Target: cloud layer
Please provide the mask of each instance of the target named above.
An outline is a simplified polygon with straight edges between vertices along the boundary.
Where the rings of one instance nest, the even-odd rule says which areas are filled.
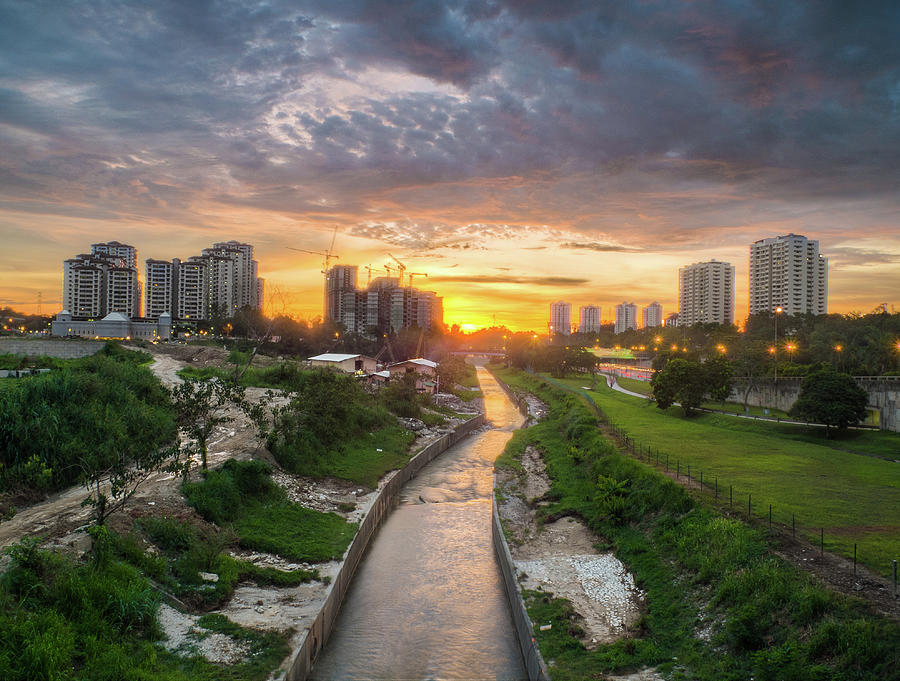
[[[845,263],[889,266],[897,262],[900,171],[900,5],[873,1],[861,9],[845,2],[614,2],[511,0],[349,0],[345,2],[137,2],[96,0],[74,3],[0,1],[0,230],[20,224],[65,248],[106,235],[59,234],[59,219],[126,230],[155,226],[164,244],[176,233],[193,243],[227,227],[274,249],[340,224],[346,248],[395,248],[407,254],[456,258],[461,253],[504,250],[504,266],[527,268],[536,283],[554,275],[551,259],[515,259],[513,251],[619,255],[659,266],[651,255],[730,253],[756,239],[793,230],[820,239],[839,270]]]

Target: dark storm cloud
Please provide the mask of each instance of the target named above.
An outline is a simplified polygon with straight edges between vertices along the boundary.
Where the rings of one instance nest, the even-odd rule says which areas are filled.
[[[508,276],[494,275],[467,275],[451,276],[444,275],[429,277],[429,283],[463,283],[486,284],[518,284],[530,286],[553,286],[582,285],[590,283],[589,279],[573,277],[561,277],[557,276],[537,277]]]
[[[829,264],[833,267],[843,267],[862,266],[864,267],[881,264],[885,264],[900,263],[900,253],[891,253],[851,247],[830,247],[827,253],[829,260]]]
[[[577,250],[586,250],[602,252],[633,252],[635,249],[620,245],[600,242],[566,242],[559,245],[561,248]]]
[[[760,196],[789,202],[854,196],[893,200],[900,170],[900,4],[874,1],[860,7],[844,2],[596,2],[516,0],[367,0],[252,3],[248,1],[24,3],[0,0],[0,151],[1,197],[20,202],[44,199],[47,212],[67,213],[75,197],[96,212],[177,215],[192,222],[191,205],[199,199],[299,214],[362,214],[380,195],[458,206],[492,206],[496,214],[437,222],[410,218],[416,228],[360,226],[354,233],[413,248],[477,248],[481,234],[513,238],[520,228],[494,224],[526,212],[529,223],[564,221],[583,233],[612,232],[609,204],[627,181],[661,212],[691,210],[691,192],[699,183],[718,188],[751,212]],[[372,68],[425,77],[436,84],[432,92],[400,87]],[[592,179],[569,194],[555,187],[574,175]],[[700,236],[686,226],[669,242],[688,243]],[[507,177],[518,181],[500,189],[485,182]],[[342,82],[359,87],[352,96],[339,97]],[[596,250],[589,237],[568,243]],[[539,183],[531,196],[519,187]]]

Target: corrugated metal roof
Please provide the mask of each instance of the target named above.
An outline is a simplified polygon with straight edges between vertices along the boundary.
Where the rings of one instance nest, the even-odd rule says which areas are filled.
[[[311,361],[315,360],[319,361],[334,362],[342,362],[347,360],[356,358],[362,356],[358,354],[324,353],[313,357],[307,358]]]
[[[418,364],[418,365],[427,366],[431,368],[437,368],[438,364],[435,362],[422,358],[418,358],[414,359],[407,360],[411,363]]]

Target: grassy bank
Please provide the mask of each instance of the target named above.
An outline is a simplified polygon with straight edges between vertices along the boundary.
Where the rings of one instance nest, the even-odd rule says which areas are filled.
[[[551,481],[550,504],[540,509],[539,518],[578,515],[614,549],[645,593],[647,611],[629,637],[589,652],[579,642],[570,604],[541,591],[525,593],[532,620],[553,624],[551,629],[534,633],[555,681],[596,678],[602,672],[654,666],[672,678],[715,681],[778,680],[804,681],[879,680],[897,678],[900,626],[871,614],[862,604],[831,593],[788,564],[771,555],[761,533],[736,520],[725,518],[652,468],[620,454],[602,437],[593,414],[579,398],[530,375],[498,368],[497,375],[518,389],[535,393],[549,405],[548,417],[535,426],[515,433],[504,456],[517,460],[529,444],[541,449]]]
[[[197,655],[177,656],[159,645],[162,633],[157,622],[158,594],[137,568],[113,556],[102,544],[87,563],[36,548],[35,542],[27,542],[11,548],[12,563],[0,579],[0,678],[9,681],[51,679],[55,681],[139,679],[147,681],[212,681],[221,679],[255,681],[265,679],[289,652],[283,636],[244,629],[221,616],[202,618],[198,624],[197,637],[217,630],[250,647],[244,662],[233,665],[214,664]]]
[[[827,439],[803,426],[756,421],[715,414],[703,414],[686,419],[678,406],[664,412],[641,399],[625,395],[601,386],[587,394],[615,424],[644,445],[668,454],[673,468],[678,460],[683,471],[690,465],[695,477],[702,469],[706,482],[718,478],[720,489],[727,491],[732,485],[736,504],[746,506],[748,493],[758,514],[768,516],[768,505],[772,503],[774,520],[790,527],[793,515],[810,539],[818,539],[820,528],[825,530],[825,548],[852,557],[855,543],[860,561],[886,576],[892,560],[900,556],[900,521],[894,509],[900,508],[900,464],[878,458],[891,450],[895,459],[900,448],[900,434],[872,431],[852,431],[839,438]],[[582,378],[560,379],[559,384],[578,391],[584,383]]]
[[[207,521],[234,531],[240,546],[249,549],[274,553],[290,560],[312,562],[340,559],[356,532],[359,525],[347,522],[338,514],[318,512],[289,501],[284,490],[271,480],[269,467],[259,461],[239,462],[230,459],[221,468],[208,471],[202,481],[184,485],[184,492],[187,500]]]
[[[174,415],[166,390],[145,365],[150,357],[145,353],[124,350],[115,344],[108,344],[99,354],[75,360],[47,359],[51,373],[6,380],[0,398],[0,490],[34,496],[59,490],[76,483],[93,471],[105,470],[121,458],[132,461],[173,440],[175,435]]]

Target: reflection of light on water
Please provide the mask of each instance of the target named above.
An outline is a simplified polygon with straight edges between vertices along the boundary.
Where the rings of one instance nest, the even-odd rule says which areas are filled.
[[[394,511],[377,534],[353,582],[330,641],[313,670],[313,679],[446,678],[520,679],[525,677],[501,577],[492,552],[490,522],[493,463],[511,436],[511,432],[492,429],[466,438],[430,464],[402,490],[402,505]],[[512,431],[522,418],[490,375],[478,368],[490,422]]]

